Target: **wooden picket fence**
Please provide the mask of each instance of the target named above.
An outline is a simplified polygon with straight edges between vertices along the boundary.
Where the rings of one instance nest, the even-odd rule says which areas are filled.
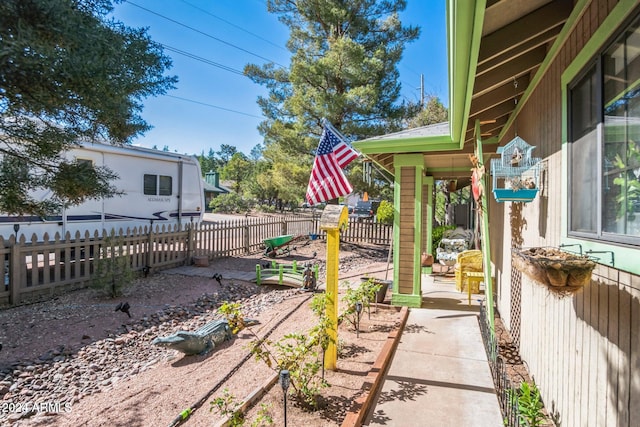
[[[29,240],[23,235],[6,239],[0,236],[0,254],[4,259],[4,287],[0,287],[0,304],[17,304],[49,297],[61,290],[66,290],[88,286],[97,261],[116,253],[129,256],[132,271],[148,273],[191,263],[194,256],[206,256],[210,259],[250,254],[263,250],[265,239],[281,235],[315,235],[324,240],[325,234],[319,227],[319,218],[290,215],[292,216],[253,218],[220,222],[206,222],[182,227],[148,227],[90,234],[77,232],[73,237],[69,233],[63,238],[57,234],[52,238],[46,235],[40,242],[35,235]],[[388,245],[392,236],[392,226],[373,222],[350,221],[349,226],[341,235],[341,240],[347,242]]]

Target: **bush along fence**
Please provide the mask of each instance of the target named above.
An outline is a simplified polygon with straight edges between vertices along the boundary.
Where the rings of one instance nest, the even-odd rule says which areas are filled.
[[[312,235],[325,239],[325,233],[319,229],[319,219],[292,215],[293,216],[252,218],[219,222],[206,222],[173,227],[158,226],[99,233],[77,232],[73,237],[68,233],[62,238],[58,233],[52,238],[46,234],[41,241],[34,234],[29,241],[24,234],[6,239],[0,236],[0,255],[4,260],[4,287],[0,287],[0,304],[15,304],[51,296],[62,288],[69,289],[84,287],[89,283],[99,260],[114,255],[129,257],[131,270],[144,275],[167,268],[191,264],[194,256],[205,256],[210,259],[233,256],[240,256],[258,252],[264,249],[264,240],[281,235]],[[378,223],[350,221],[340,240],[346,242],[388,245],[392,236],[392,226]],[[104,251],[105,244],[110,246]]]

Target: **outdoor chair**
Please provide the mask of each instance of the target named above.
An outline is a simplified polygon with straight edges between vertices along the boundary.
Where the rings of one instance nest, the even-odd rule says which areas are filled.
[[[455,266],[455,275],[456,289],[460,292],[468,292],[470,286],[471,293],[475,294],[479,293],[480,283],[484,278],[482,252],[479,250],[467,250],[458,254]]]
[[[445,232],[436,250],[436,258],[439,263],[447,267],[445,274],[450,272],[451,268],[456,264],[458,258],[458,254],[469,249],[471,243],[470,232],[463,230],[455,229],[457,230],[449,230]]]

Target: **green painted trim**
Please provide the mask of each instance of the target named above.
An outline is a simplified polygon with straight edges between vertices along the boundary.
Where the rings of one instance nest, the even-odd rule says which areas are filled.
[[[467,0],[463,1],[447,0],[446,8],[447,12],[447,33],[449,65],[449,113],[452,141],[457,142],[460,149],[464,143],[464,137],[467,125],[473,91],[486,5],[486,0]]]
[[[414,167],[420,167],[424,168],[424,158],[422,154],[395,154],[394,157],[394,168],[405,167],[403,166]]]
[[[413,293],[420,295],[421,293],[421,261],[422,249],[424,245],[423,239],[422,226],[423,192],[423,188],[424,166],[416,166],[414,178],[415,182],[414,211],[414,243],[413,266]]]
[[[562,47],[566,42],[583,13],[588,4],[594,0],[578,0],[562,29],[530,83],[520,99],[514,111],[509,117],[497,139],[502,140],[511,127],[530,98],[531,95],[541,82],[543,77],[547,72],[553,61],[559,53]],[[486,141],[482,143],[486,146]]]
[[[605,242],[568,237],[568,160],[568,85],[594,58],[611,38],[620,28],[620,23],[625,21],[636,8],[638,4],[635,0],[622,0],[611,12],[570,64],[566,68],[561,76],[562,120],[562,147],[561,154],[562,158],[561,193],[561,240],[559,244],[568,245],[581,244],[583,253],[588,250],[597,251],[613,251],[615,255],[615,268],[636,274],[640,274],[640,266],[638,262],[638,249]],[[600,258],[599,263],[610,267],[610,255],[605,253],[593,254]],[[568,247],[567,249],[573,251],[579,249],[576,247]]]
[[[562,74],[561,79],[562,87],[564,91],[569,82],[592,60],[594,56],[620,27],[620,23],[624,21],[637,6],[637,0],[621,0],[611,12],[574,59],[566,68]]]
[[[481,196],[482,206],[482,210],[481,214],[482,218],[481,244],[483,257],[483,267],[485,287],[486,291],[485,293],[487,313],[489,320],[491,333],[495,336],[494,302],[493,279],[492,280],[491,262],[490,255],[491,257],[490,243],[491,237],[489,233],[489,218],[488,211],[487,188],[489,190],[488,175],[486,172],[482,178],[482,183],[485,190]],[[476,155],[480,160],[483,154],[480,123],[477,119],[475,123],[476,145]]]
[[[391,305],[396,306],[404,306],[414,308],[420,308],[422,304],[422,295],[412,295],[400,294],[393,292],[391,300]]]
[[[427,213],[427,240],[425,248],[427,253],[433,255],[433,216],[434,212],[433,205],[433,191],[434,181],[435,181],[433,177],[424,177],[423,184],[428,186],[427,195],[426,205]],[[429,269],[428,274],[432,273],[432,267],[425,267]]]
[[[392,250],[393,262],[393,295],[399,294],[399,251],[394,248],[399,248],[399,244],[400,236],[399,232],[400,228],[400,191],[401,187],[400,178],[400,170],[395,168],[394,179],[394,214],[393,237],[393,246]]]
[[[452,142],[451,137],[447,135],[446,137],[427,137],[407,139],[389,139],[373,141],[366,141],[354,142],[353,146],[361,152],[365,154],[412,153],[419,152],[439,151],[450,150],[457,150],[461,148],[458,145]]]
[[[422,274],[427,274],[429,275],[433,273],[433,267],[429,266],[430,267],[422,267]]]
[[[469,163],[469,166],[465,167],[461,167],[453,168],[449,167],[433,168],[429,168],[428,171],[429,173],[436,172],[440,172],[444,173],[451,172],[467,172],[469,171],[471,167],[471,163]]]

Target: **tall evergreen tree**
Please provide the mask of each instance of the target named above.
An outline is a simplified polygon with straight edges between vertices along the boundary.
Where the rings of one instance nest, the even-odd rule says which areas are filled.
[[[448,120],[448,111],[444,105],[443,105],[438,97],[434,96],[430,96],[424,107],[413,117],[408,121],[408,127],[412,128],[430,125],[445,122]]]
[[[290,36],[287,46],[292,55],[289,69],[283,69],[271,63],[261,66],[250,64],[245,67],[245,73],[254,81],[267,87],[269,91],[268,96],[258,98],[258,102],[266,118],[258,128],[264,136],[266,148],[283,152],[279,157],[295,161],[289,167],[291,176],[299,176],[298,169],[302,167],[309,170],[322,128],[322,119],[325,118],[344,134],[354,139],[378,135],[400,129],[402,121],[413,115],[406,106],[398,103],[400,87],[397,65],[401,58],[405,44],[418,38],[419,28],[402,26],[398,15],[406,6],[406,0],[365,0],[355,1],[333,0],[267,0],[268,11],[279,15],[279,19],[290,29]],[[308,173],[305,180],[293,182],[304,195]],[[286,164],[273,169],[287,168]]]
[[[16,214],[48,214],[64,205],[79,204],[87,199],[113,195],[115,190],[109,181],[114,176],[108,170],[65,160],[62,153],[81,140],[97,140],[124,143],[150,128],[139,115],[144,97],[161,94],[174,85],[176,78],[165,76],[164,72],[171,65],[158,44],[151,41],[145,30],[129,28],[108,18],[112,8],[112,0],[2,0],[0,6],[0,182],[3,190],[0,196],[0,211]],[[53,197],[46,201],[36,200],[29,194],[34,189],[51,189]]]

